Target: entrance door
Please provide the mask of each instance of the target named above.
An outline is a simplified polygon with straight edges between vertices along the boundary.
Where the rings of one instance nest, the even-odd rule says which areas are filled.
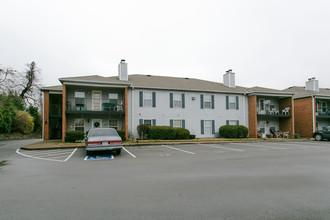
[[[93,90],[92,93],[92,110],[95,111],[101,111],[102,99],[102,91],[97,90]]]
[[[95,128],[101,128],[102,126],[102,120],[100,119],[92,119],[92,127]]]

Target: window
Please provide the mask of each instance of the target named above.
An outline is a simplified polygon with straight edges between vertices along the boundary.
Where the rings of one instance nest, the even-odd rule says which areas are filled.
[[[215,120],[201,120],[201,134],[215,134]]]
[[[214,109],[214,95],[201,95],[200,98],[201,109],[207,108],[212,109]]]
[[[144,120],[143,124],[145,124],[151,126],[152,120]]]
[[[229,109],[236,109],[236,101],[234,96],[229,96]]]
[[[75,102],[76,110],[78,111],[82,111],[86,109],[84,109],[84,105],[85,93],[83,92],[77,92],[76,90],[75,95]]]
[[[173,127],[177,128],[181,128],[182,126],[182,120],[173,120]]]
[[[110,93],[109,96],[109,103],[111,103],[117,105],[118,98],[118,94],[116,93]]]
[[[265,110],[265,105],[264,101],[266,101],[264,99],[260,99],[259,102],[259,107],[261,111]]]
[[[229,109],[231,110],[235,109],[238,110],[239,108],[239,96],[226,96],[226,109],[229,110]]]
[[[110,121],[109,119],[109,128],[113,128],[117,130],[118,128],[118,121],[116,120],[111,119]]]
[[[226,123],[226,125],[239,125],[239,120],[227,120]]]
[[[146,124],[150,126],[156,126],[156,119],[151,119],[153,120],[149,119],[140,119],[139,122],[139,124]]]
[[[174,97],[173,95],[174,101],[173,99],[174,108],[181,108],[182,106],[182,98],[181,94],[177,93],[174,93]]]
[[[74,119],[74,123],[75,131],[80,131],[84,132],[84,119]]]
[[[168,94],[170,95],[170,108],[185,108],[185,94],[183,93],[172,93]]]
[[[204,98],[204,108],[211,108],[212,107],[211,104],[211,95],[205,95]]]
[[[204,123],[204,134],[212,134],[212,120],[205,120]]]
[[[142,91],[140,91],[139,94],[139,106],[142,107],[156,107],[156,92]]]

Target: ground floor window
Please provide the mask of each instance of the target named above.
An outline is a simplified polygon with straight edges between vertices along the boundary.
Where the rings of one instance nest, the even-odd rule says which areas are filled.
[[[173,120],[173,127],[178,128],[182,128],[182,120]]]
[[[80,131],[84,132],[84,119],[74,119],[74,123],[75,131]]]
[[[204,123],[204,133],[207,134],[212,134],[212,120],[205,120]]]
[[[117,130],[118,130],[118,120],[111,119],[110,121],[109,119],[109,128],[113,128]]]

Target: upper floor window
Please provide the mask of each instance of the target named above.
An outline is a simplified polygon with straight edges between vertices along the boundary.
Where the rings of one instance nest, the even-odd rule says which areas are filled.
[[[201,109],[207,108],[212,109],[214,109],[214,95],[201,95],[200,97]]]
[[[185,108],[185,95],[184,93],[180,94],[182,93],[170,93],[170,108]]]
[[[139,106],[142,107],[156,107],[156,92],[144,91],[140,91],[139,94]]]
[[[239,97],[237,96],[226,96],[226,109],[234,109],[238,110],[239,108]]]
[[[75,106],[76,110],[84,110],[85,98],[85,92],[77,92],[76,90],[75,95]]]

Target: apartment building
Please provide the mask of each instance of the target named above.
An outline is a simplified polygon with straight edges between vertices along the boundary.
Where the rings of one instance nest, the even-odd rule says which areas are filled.
[[[269,133],[271,129],[288,131],[292,136],[294,132],[293,123],[293,105],[292,99],[293,93],[259,87],[249,88],[237,86],[235,80],[235,74],[230,70],[223,75],[223,83],[189,78],[172,77],[148,75],[128,75],[127,63],[123,59],[118,66],[118,76],[105,77],[96,75],[90,76],[59,78],[62,85],[42,88],[44,95],[44,139],[60,138],[64,141],[66,131],[76,130],[85,132],[94,127],[112,127],[126,132],[126,138],[130,134],[137,136],[137,125],[142,124],[178,127],[186,128],[197,137],[219,137],[219,128],[223,125],[243,125],[249,128],[251,137],[257,137],[258,133],[264,136]]]
[[[317,130],[321,130],[325,128],[330,125],[330,89],[326,88],[319,88],[319,81],[314,78],[309,78],[306,82],[305,87],[294,86],[282,91],[290,92],[294,93],[294,113],[295,117],[294,121],[295,125],[296,133],[300,134],[303,137],[312,137],[313,132]]]

